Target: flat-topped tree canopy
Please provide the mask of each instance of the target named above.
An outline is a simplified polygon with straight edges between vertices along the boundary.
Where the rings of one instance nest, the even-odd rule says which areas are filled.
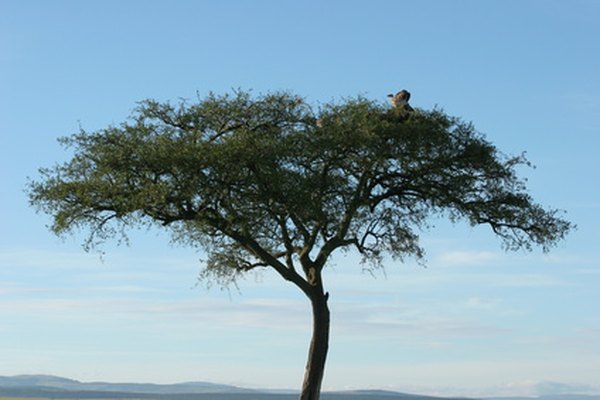
[[[316,111],[299,96],[285,92],[256,96],[242,91],[223,95],[212,94],[192,105],[182,101],[175,105],[148,100],[141,103],[127,122],[94,132],[82,131],[61,141],[75,151],[71,161],[41,171],[41,180],[30,183],[30,203],[54,217],[52,230],[59,235],[80,226],[90,230],[89,245],[109,238],[131,226],[151,223],[171,231],[175,239],[207,250],[206,276],[226,282],[256,267],[270,267],[300,288],[315,304],[326,303],[321,272],[336,249],[355,249],[365,261],[380,267],[383,255],[423,257],[418,232],[432,215],[443,214],[451,219],[489,226],[509,250],[539,246],[545,251],[562,239],[573,226],[554,209],[547,210],[535,203],[515,169],[529,162],[521,155],[512,158],[503,154],[471,125],[438,109],[406,112],[361,97],[336,104],[325,104]]]
[[[456,219],[465,219],[474,224],[488,224],[510,249],[536,244],[546,249],[563,237],[571,225],[533,202],[515,171],[515,166],[528,163],[522,156],[505,157],[470,125],[437,110],[417,112],[406,120],[380,104],[362,98],[337,105],[325,105],[317,115],[300,97],[283,92],[252,98],[248,92],[238,92],[233,95],[211,96],[191,106],[184,103],[174,106],[149,100],[141,103],[131,120],[121,125],[90,133],[83,131],[61,141],[76,150],[71,162],[41,171],[43,180],[31,184],[31,202],[54,216],[53,230],[59,234],[81,225],[89,227],[94,238],[103,239],[114,236],[114,223],[130,224],[150,221],[172,229],[179,239],[199,242],[216,252],[213,267],[226,262],[236,269],[250,269],[263,250],[292,266],[295,256],[311,257],[316,261],[324,259],[316,250],[344,246],[355,247],[367,260],[377,260],[384,251],[397,256],[422,254],[414,231],[432,214],[446,212]]]

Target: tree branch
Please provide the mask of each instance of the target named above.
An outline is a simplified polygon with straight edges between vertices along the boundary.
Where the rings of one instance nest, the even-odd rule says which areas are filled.
[[[245,236],[235,231],[225,229],[223,232],[264,262],[274,269],[285,279],[293,283],[309,296],[310,294],[310,288],[306,281],[293,269],[289,269],[283,264],[272,254],[266,250],[257,242],[253,239]]]

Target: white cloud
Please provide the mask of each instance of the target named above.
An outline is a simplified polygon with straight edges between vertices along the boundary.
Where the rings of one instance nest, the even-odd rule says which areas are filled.
[[[46,289],[40,288],[20,287],[16,285],[10,285],[7,283],[3,282],[4,287],[0,287],[0,296],[19,295],[23,295],[27,294],[28,295],[36,293],[43,293],[49,291]]]
[[[490,279],[493,283],[494,286],[503,287],[523,288],[538,287],[548,287],[567,286],[572,285],[567,281],[557,276],[546,274],[520,273],[521,274],[505,275],[500,275]]]
[[[463,312],[465,305],[470,308],[469,301],[455,304],[447,304],[439,309],[437,305],[426,305],[395,303],[364,303],[348,301],[332,303],[332,320],[336,331],[346,336],[363,338],[367,335],[374,337],[428,337],[428,344],[440,339],[457,338],[468,338],[503,334],[507,331],[500,326],[490,324],[481,320],[475,316],[469,315]],[[484,304],[484,300],[478,300],[480,308]]]
[[[499,259],[500,257],[498,253],[487,251],[449,251],[451,252],[446,252],[440,255],[435,258],[435,264],[442,266],[475,266],[489,264]]]
[[[233,302],[225,298],[205,297],[189,297],[178,300],[151,299],[127,297],[115,298],[41,298],[23,298],[0,300],[0,314],[5,317],[18,316],[54,324],[60,324],[65,322],[90,321],[96,324],[114,325],[126,321],[140,325],[169,324],[185,329],[192,327],[200,321],[204,324],[220,328],[231,327],[294,330],[303,330],[310,325],[310,308],[306,302],[286,299],[256,299]]]
[[[116,293],[120,293],[122,294],[127,293],[131,294],[142,293],[163,293],[166,291],[164,290],[150,287],[133,285],[116,285],[112,286],[104,286],[93,288],[92,291],[99,292]]]
[[[502,302],[498,299],[489,299],[478,297],[469,297],[463,304],[463,308],[468,309],[489,311],[494,309]]]
[[[58,269],[95,267],[102,266],[102,262],[98,254],[81,252],[68,252],[60,251],[40,250],[33,248],[14,248],[10,249],[3,249],[0,253],[0,267],[4,269],[23,268],[42,268],[55,270]]]

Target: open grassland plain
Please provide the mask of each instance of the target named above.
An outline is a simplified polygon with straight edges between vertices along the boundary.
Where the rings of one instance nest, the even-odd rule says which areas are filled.
[[[23,399],[32,400],[46,400],[48,399],[38,398],[31,398],[13,397],[0,397],[0,400],[25,400]]]
[[[29,397],[26,395],[4,397],[0,395],[0,400],[298,400],[298,394],[283,394],[261,393],[252,394],[220,393],[171,394],[152,395],[127,393],[119,394],[111,394],[97,393],[93,394],[87,393],[78,393],[62,392],[64,393],[49,394],[44,397]],[[339,400],[346,399],[346,396],[338,396],[332,393],[328,396],[324,394],[322,397],[325,400]],[[352,396],[351,400],[378,400],[381,398],[369,396],[365,397],[359,396]],[[394,400],[387,397],[383,400]]]
[[[220,393],[190,394],[168,394],[153,396],[151,397],[142,395],[138,397],[132,394],[125,394],[125,396],[116,395],[112,397],[104,396],[91,396],[84,394],[77,395],[72,393],[58,393],[44,397],[29,397],[25,396],[17,397],[12,396],[6,397],[0,396],[0,400],[145,400],[149,399],[180,400],[298,400],[298,394],[287,394],[261,393],[251,394],[247,393],[243,394]],[[385,394],[363,393],[352,392],[354,393],[323,393],[320,397],[324,400],[407,400],[401,395],[392,395],[388,393]],[[422,399],[428,399],[426,396]]]
[[[4,397],[0,396],[0,400],[51,400],[47,398],[35,397],[36,398],[28,397]]]
[[[195,394],[185,398],[191,400],[297,400],[299,395],[279,394],[263,394],[259,395],[242,395],[220,394]],[[100,398],[78,397],[4,397],[0,397],[0,400],[143,400],[144,398],[119,397],[113,398]],[[384,395],[360,395],[324,394],[320,397],[324,400],[390,400],[401,399],[400,397],[396,397]],[[179,396],[164,395],[161,399],[166,399],[180,398]]]

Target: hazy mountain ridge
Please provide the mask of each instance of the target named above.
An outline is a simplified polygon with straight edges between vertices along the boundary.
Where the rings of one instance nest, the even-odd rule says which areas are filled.
[[[537,400],[535,399],[544,400],[600,400],[600,395],[588,394],[554,394],[552,395],[544,395],[528,397],[526,396],[519,396],[497,397],[488,397],[484,400]]]
[[[294,400],[298,398],[298,394],[291,391],[274,391],[242,388],[231,385],[216,384],[207,382],[188,382],[173,384],[133,383],[81,382],[76,380],[49,375],[20,375],[16,376],[0,376],[0,396],[6,396],[28,398],[36,397],[50,399],[88,399],[175,400]],[[323,400],[470,400],[466,398],[454,397],[440,397],[409,394],[397,392],[380,390],[355,390],[351,391],[326,392],[321,395]],[[491,397],[484,400],[600,400],[600,395],[561,394],[535,397]]]
[[[76,380],[48,375],[20,375],[11,377],[0,376],[0,388],[35,388],[56,389],[66,391],[86,391],[109,392],[137,393],[148,394],[183,394],[206,393],[249,393],[256,392],[255,390],[236,387],[236,386],[217,384],[206,382],[188,382],[173,384],[131,383],[85,382],[81,382]]]

